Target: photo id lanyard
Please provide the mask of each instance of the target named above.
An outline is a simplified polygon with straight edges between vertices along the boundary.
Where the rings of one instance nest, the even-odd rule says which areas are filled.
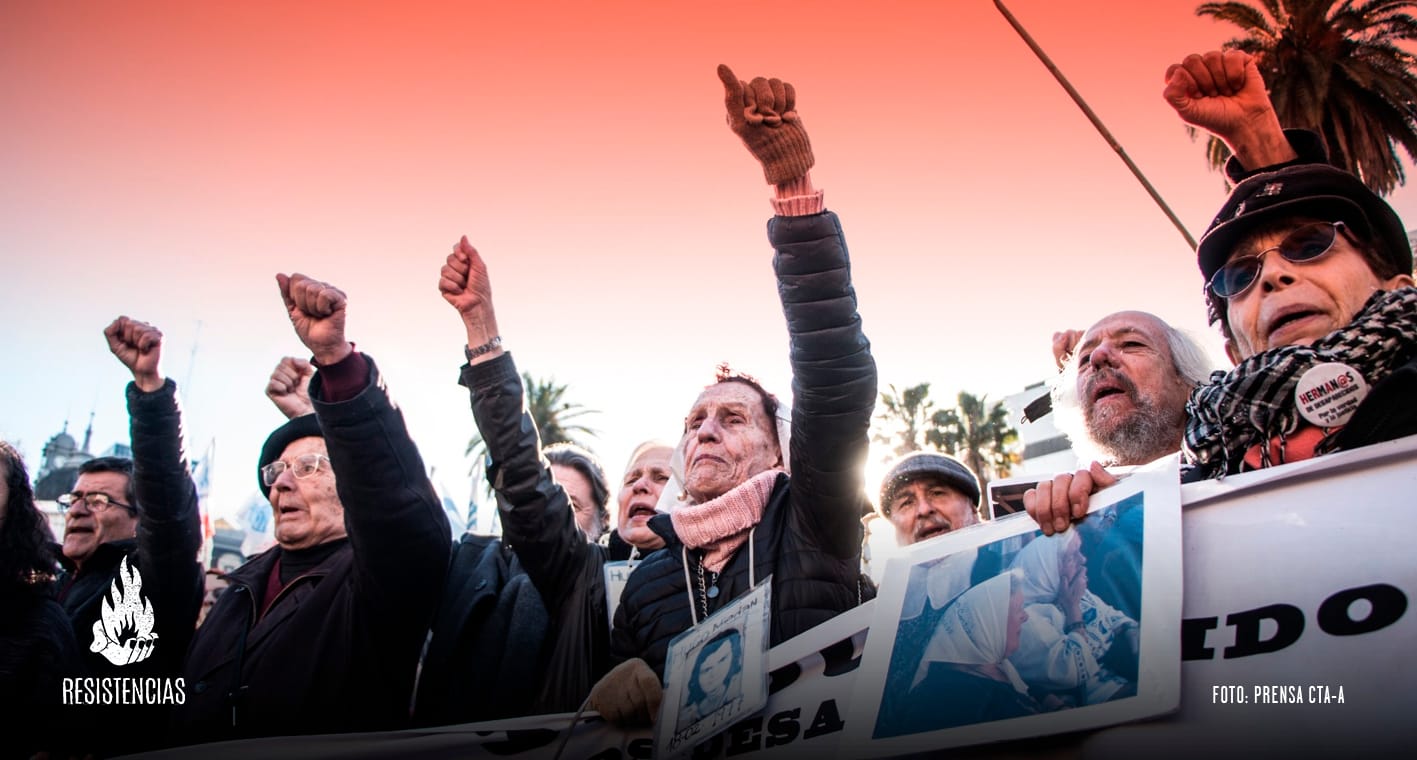
[[[717,598],[720,592],[718,586],[719,577],[716,573],[714,581],[711,585],[706,582],[702,558],[699,562],[697,568],[699,596],[695,598],[695,585],[689,571],[689,559],[686,546],[681,548],[686,585],[686,592],[689,597],[693,625],[697,626],[700,621],[700,603],[702,607],[703,617],[708,618],[708,599]],[[755,566],[755,535],[756,525],[751,530],[748,538],[750,590],[756,587]]]

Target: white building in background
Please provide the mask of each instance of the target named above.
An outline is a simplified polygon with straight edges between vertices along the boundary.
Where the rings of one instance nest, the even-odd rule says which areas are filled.
[[[1054,424],[1054,418],[1051,413],[1038,420],[1023,422],[1024,409],[1035,400],[1048,394],[1049,388],[1046,382],[1040,381],[1028,386],[1023,390],[1005,397],[1002,401],[1009,413],[1009,422],[1019,431],[1019,441],[1022,448],[1022,462],[1013,469],[1012,476],[1049,475],[1076,469],[1077,459],[1069,440]]]

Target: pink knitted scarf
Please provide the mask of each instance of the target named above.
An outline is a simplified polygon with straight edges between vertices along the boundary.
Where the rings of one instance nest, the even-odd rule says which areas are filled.
[[[705,549],[703,563],[705,568],[715,573],[720,572],[732,556],[748,539],[751,529],[759,523],[778,476],[784,472],[779,469],[771,469],[758,474],[719,497],[703,503],[682,506],[671,512],[671,520],[677,535],[688,548]]]

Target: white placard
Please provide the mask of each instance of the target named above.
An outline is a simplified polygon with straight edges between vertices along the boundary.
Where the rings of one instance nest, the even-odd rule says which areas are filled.
[[[771,577],[759,583],[752,591],[737,598],[691,628],[675,636],[669,643],[665,663],[664,692],[659,715],[655,725],[655,746],[659,757],[681,756],[744,716],[759,710],[767,704],[767,656],[771,602]]]
[[[1178,636],[1180,616],[1180,503],[1176,464],[1138,473],[1093,498],[1087,519],[1089,540],[1106,549],[1105,560],[1083,573],[1083,539],[1078,529],[1044,538],[1030,518],[1020,515],[956,531],[912,547],[888,564],[849,713],[843,757],[877,757],[1084,729],[1173,711],[1180,697]],[[1066,614],[1059,574],[1078,584],[1072,611]],[[1123,606],[1138,611],[1134,616],[1121,613]],[[1112,599],[1100,598],[1104,585]]]

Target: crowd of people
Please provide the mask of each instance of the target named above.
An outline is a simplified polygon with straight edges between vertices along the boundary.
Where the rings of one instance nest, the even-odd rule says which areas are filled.
[[[250,737],[379,730],[591,709],[615,723],[644,725],[659,716],[669,642],[770,582],[769,641],[776,645],[874,597],[877,589],[861,571],[862,517],[873,509],[863,474],[878,376],[859,314],[842,225],[810,178],[814,155],[790,83],[760,77],[745,82],[721,65],[728,125],[760,164],[772,192],[768,238],[789,339],[794,401],[790,409],[751,376],[726,367],[689,402],[680,441],[639,445],[623,470],[612,520],[610,479],[593,453],[541,438],[525,406],[521,376],[500,336],[488,265],[464,236],[437,274],[440,292],[467,331],[462,374],[504,530],[499,537],[468,533],[450,545],[448,520],[377,366],[344,333],[349,300],[338,286],[299,274],[277,275],[278,294],[309,360],[287,357],[278,363],[265,392],[288,419],[261,447],[255,473],[273,511],[276,546],[223,576],[227,588],[204,609],[197,495],[186,464],[175,384],[160,372],[162,337],[157,327],[120,316],[105,331],[111,351],[133,375],[127,390],[133,457],[90,460],[64,498],[65,530],[60,544],[47,542],[23,460],[0,442],[0,713],[19,717],[3,743],[17,754],[93,755]],[[1251,58],[1231,50],[1190,56],[1167,72],[1166,98],[1186,122],[1212,132],[1230,144],[1232,192],[1199,243],[1198,263],[1233,369],[1218,370],[1192,340],[1151,314],[1126,310],[1056,336],[1055,409],[1090,466],[1040,482],[1024,502],[1043,533],[989,579],[949,578],[922,593],[915,615],[926,656],[909,667],[907,689],[947,695],[971,683],[989,699],[959,707],[960,714],[1005,717],[1118,698],[1136,687],[1112,652],[1136,646],[1137,622],[1126,589],[1089,590],[1085,540],[1068,527],[1085,519],[1090,494],[1115,482],[1119,469],[1180,456],[1187,480],[1219,477],[1417,433],[1410,397],[1417,371],[1412,252],[1397,214],[1357,179],[1329,165],[1312,134],[1282,130]],[[962,462],[941,453],[914,453],[891,464],[873,506],[905,546],[981,522],[980,480]],[[64,678],[182,678],[185,697],[165,706],[89,706],[80,722],[58,706]],[[701,651],[677,721],[701,720],[733,698],[743,642],[727,636]],[[1360,375],[1370,391],[1345,417],[1314,415],[1296,397],[1336,370]],[[116,626],[111,608],[139,587],[146,604]],[[929,720],[906,712],[940,706],[906,698],[890,721]],[[608,581],[608,565],[635,563],[623,589]]]

